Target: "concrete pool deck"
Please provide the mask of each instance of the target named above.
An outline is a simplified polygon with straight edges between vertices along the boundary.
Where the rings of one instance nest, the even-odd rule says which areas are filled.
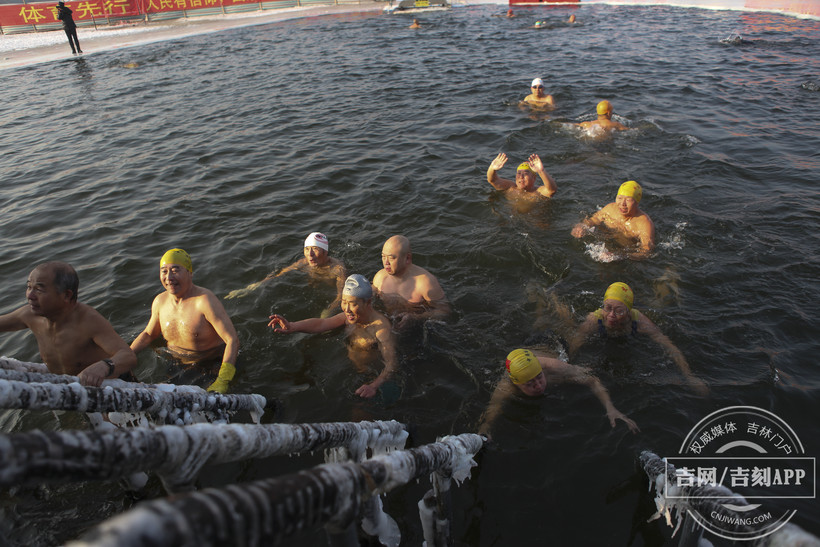
[[[78,28],[79,37],[84,56],[92,54],[156,42],[183,38],[189,36],[292,19],[336,14],[377,13],[382,11],[385,3],[376,1],[342,5],[281,9],[211,17],[203,17],[133,24],[125,26],[101,27],[97,30]],[[75,59],[81,57],[72,55],[63,30],[45,32],[5,35],[0,36],[0,70],[66,59]]]

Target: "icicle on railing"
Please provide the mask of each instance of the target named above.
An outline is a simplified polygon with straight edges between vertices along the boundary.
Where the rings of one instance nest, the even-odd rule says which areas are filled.
[[[370,496],[385,493],[414,479],[438,470],[459,481],[468,477],[474,462],[472,457],[483,446],[484,438],[474,434],[462,434],[414,449],[396,451],[359,463],[329,463],[283,477],[198,492],[169,499],[144,502],[133,509],[98,525],[81,540],[69,543],[73,547],[85,546],[150,547],[185,545],[275,545],[286,539],[322,525],[332,530],[343,531],[361,515],[362,500]]]
[[[246,424],[198,424],[187,426],[162,426],[155,428],[126,428],[103,431],[32,432],[0,435],[0,485],[36,484],[46,481],[71,481],[115,479],[143,471],[153,471],[159,475],[169,492],[187,490],[204,465],[341,447],[346,447],[352,454],[364,454],[367,448],[379,453],[402,448],[408,435],[403,424],[393,421],[376,421],[353,423],[302,424],[297,425],[281,424],[250,425]]]
[[[731,502],[739,506],[749,505],[742,496],[721,485],[713,486],[696,477],[692,476],[693,486],[679,486],[675,467],[651,451],[641,451],[638,462],[649,479],[650,492],[654,488],[657,511],[649,520],[664,517],[668,526],[672,527],[675,518],[673,537],[678,532],[689,510],[693,510],[701,514],[724,513],[723,503]],[[812,535],[795,525],[788,523],[760,540],[767,545],[792,546],[809,546],[820,545],[820,539]],[[759,531],[740,522],[734,525],[738,532],[749,532],[752,536]],[[755,509],[745,515],[750,518],[758,514]],[[699,525],[691,519],[692,530]]]
[[[139,415],[148,415],[165,423],[175,423],[180,425],[197,421],[225,421],[235,411],[249,411],[256,422],[261,417],[267,403],[264,397],[256,394],[242,395],[221,395],[190,386],[159,385],[154,387],[147,387],[143,384],[131,384],[126,388],[107,386],[101,388],[85,386],[75,383],[66,384],[34,383],[6,380],[0,380],[0,408],[38,410],[66,410],[84,412],[108,412],[110,420],[114,423],[136,421]]]

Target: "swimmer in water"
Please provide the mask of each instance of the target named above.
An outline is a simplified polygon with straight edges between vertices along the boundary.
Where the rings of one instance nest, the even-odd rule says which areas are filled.
[[[328,318],[313,318],[292,322],[277,314],[270,315],[268,325],[277,333],[291,334],[296,333],[322,333],[344,326],[348,342],[348,353],[351,360],[360,369],[380,355],[384,365],[384,369],[373,382],[361,385],[354,393],[363,398],[370,398],[376,395],[378,389],[397,369],[397,361],[394,338],[388,318],[372,308],[372,286],[363,275],[353,274],[345,281],[341,305],[343,312]]]
[[[636,423],[615,408],[606,389],[597,378],[587,368],[573,365],[548,356],[541,352],[535,352],[529,349],[516,349],[509,353],[505,361],[506,375],[500,380],[493,393],[478,430],[479,434],[489,435],[493,424],[501,412],[505,401],[515,394],[530,397],[538,397],[543,395],[548,384],[567,383],[576,383],[588,386],[604,407],[611,426],[615,428],[616,420],[622,420],[634,434],[640,431]]]
[[[425,269],[412,263],[412,256],[409,240],[404,236],[396,235],[389,238],[383,246],[381,258],[383,267],[374,277],[373,286],[377,294],[384,304],[396,330],[400,331],[414,323],[429,319],[444,320],[450,315],[450,306],[444,292],[435,276]]]
[[[239,348],[238,336],[230,318],[218,298],[209,290],[193,284],[193,271],[191,258],[184,250],[176,248],[168,251],[162,256],[160,263],[160,281],[166,291],[156,296],[151,307],[151,316],[146,327],[131,344],[134,354],[148,347],[153,340],[161,336],[166,340],[169,352],[185,361],[205,361],[221,354],[221,365],[217,379],[206,389],[225,394],[236,372],[235,365]]]
[[[329,241],[323,233],[313,232],[306,237],[304,244],[303,257],[276,273],[272,272],[262,280],[251,284],[244,288],[232,291],[224,298],[229,299],[245,296],[268,281],[292,271],[296,270],[308,272],[312,278],[330,280],[335,280],[337,287],[337,295],[333,302],[329,305],[326,311],[329,312],[338,306],[341,300],[342,290],[346,276],[345,266],[341,261],[329,256]]]
[[[629,128],[618,122],[611,120],[613,112],[613,108],[610,102],[606,100],[602,100],[596,107],[597,115],[598,116],[596,120],[584,122],[577,124],[582,128],[591,132],[600,131],[606,132],[627,130]]]
[[[512,9],[508,9],[506,13],[506,17],[509,18],[514,18],[515,16],[515,15]]]
[[[620,186],[614,202],[605,206],[593,215],[576,224],[572,231],[573,237],[580,238],[593,231],[595,227],[602,226],[633,241],[638,243],[638,250],[625,253],[626,258],[637,259],[643,259],[650,255],[655,245],[655,231],[653,222],[648,215],[639,209],[638,205],[642,196],[642,189],[636,181],[627,181]],[[604,260],[610,260],[616,258],[615,254],[608,252]]]
[[[572,24],[576,22],[576,17],[573,13],[569,18],[568,20],[568,24]]]
[[[487,172],[487,180],[495,189],[503,192],[511,198],[524,198],[551,197],[556,193],[557,189],[555,181],[544,169],[543,164],[539,156],[535,154],[530,155],[527,162],[520,163],[517,169],[515,180],[504,179],[498,176],[497,172],[507,163],[507,154],[501,153],[491,162]],[[535,183],[536,173],[544,184],[536,187]]]
[[[418,19],[413,19],[413,23],[407,28],[412,29],[416,29],[421,28],[420,23],[419,25]]]
[[[550,110],[554,109],[554,100],[552,95],[545,94],[545,84],[541,78],[535,78],[531,84],[531,93],[524,98],[519,104],[519,106],[540,110]],[[540,26],[535,28],[541,28]]]
[[[665,349],[678,367],[692,389],[704,396],[708,394],[708,387],[703,381],[692,374],[688,363],[682,353],[668,337],[648,318],[641,312],[633,307],[634,295],[632,289],[625,283],[617,282],[610,285],[604,294],[602,307],[590,313],[570,340],[568,353],[571,357],[593,334],[599,334],[602,338],[647,335],[655,342]]]

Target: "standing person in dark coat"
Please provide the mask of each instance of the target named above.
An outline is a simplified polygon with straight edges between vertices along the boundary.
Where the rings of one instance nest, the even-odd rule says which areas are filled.
[[[72,10],[65,6],[64,2],[60,1],[57,5],[58,14],[57,18],[63,22],[63,27],[68,39],[73,54],[83,53],[80,47],[77,35],[75,23],[72,16]]]

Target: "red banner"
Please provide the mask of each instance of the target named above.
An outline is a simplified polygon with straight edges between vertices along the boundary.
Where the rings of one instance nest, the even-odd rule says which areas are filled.
[[[72,17],[75,21],[81,21],[122,16],[138,16],[140,12],[139,6],[140,0],[84,0],[75,2],[66,2],[66,6],[73,11]],[[3,25],[40,25],[50,23],[62,23],[57,18],[56,0],[56,2],[12,5],[0,5],[0,20]]]

